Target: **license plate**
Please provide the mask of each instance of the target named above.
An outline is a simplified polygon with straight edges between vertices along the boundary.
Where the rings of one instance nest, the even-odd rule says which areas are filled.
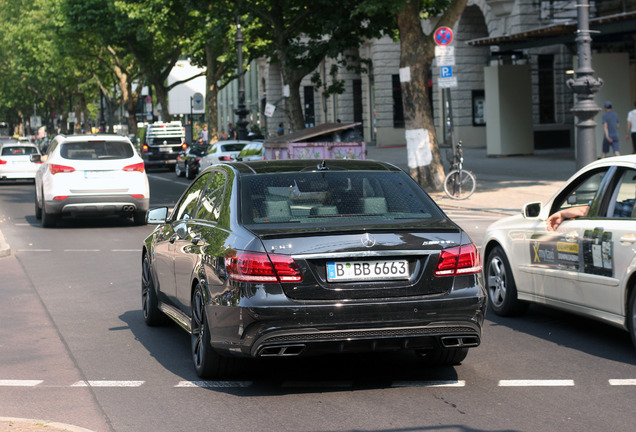
[[[327,262],[327,281],[332,282],[357,281],[391,280],[409,279],[408,263],[407,260],[377,260],[375,261],[353,261],[349,262],[345,261],[331,262]]]
[[[159,147],[159,152],[170,152],[172,151],[172,147]]]
[[[112,172],[110,171],[84,171],[84,178],[87,179],[102,179],[110,177],[112,177]]]

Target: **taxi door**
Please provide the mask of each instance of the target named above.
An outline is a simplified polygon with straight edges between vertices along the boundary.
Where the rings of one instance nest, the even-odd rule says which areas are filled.
[[[531,264],[534,268],[533,275],[533,289],[536,296],[570,309],[575,309],[586,302],[580,279],[585,252],[583,248],[584,244],[581,240],[589,228],[593,229],[600,224],[594,213],[598,206],[609,181],[608,168],[606,167],[597,170],[589,171],[583,173],[571,183],[572,187],[564,190],[552,203],[550,214],[569,207],[584,206],[590,206],[591,210],[586,217],[568,220],[560,224],[556,231],[547,231],[545,227],[536,231],[530,242]]]
[[[625,297],[625,290],[624,286],[628,271],[636,255],[636,213],[634,209],[636,194],[636,170],[628,168],[619,168],[615,175],[615,180],[607,190],[605,204],[600,211],[600,216],[593,220],[584,221],[578,229],[582,251],[579,278],[581,293],[581,306],[589,308],[589,313],[623,324]]]

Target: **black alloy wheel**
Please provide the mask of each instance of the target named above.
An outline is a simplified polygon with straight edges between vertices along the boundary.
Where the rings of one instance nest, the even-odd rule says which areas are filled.
[[[151,263],[148,254],[145,254],[143,259],[142,266],[141,291],[143,316],[147,325],[152,326],[156,326],[164,324],[167,320],[165,315],[161,311],[158,306],[158,299],[152,277]]]
[[[202,285],[198,283],[195,288],[192,298],[191,335],[191,352],[196,373],[200,378],[216,378],[227,377],[233,373],[236,363],[236,359],[219,355],[212,347],[210,341],[210,334],[208,322],[205,310],[205,297]]]
[[[626,313],[627,317],[627,326],[634,346],[636,349],[636,288],[632,288],[632,290],[629,297],[628,306]]]

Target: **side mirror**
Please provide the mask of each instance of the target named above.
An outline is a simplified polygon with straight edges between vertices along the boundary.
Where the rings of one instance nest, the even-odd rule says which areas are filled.
[[[168,207],[161,207],[159,208],[152,209],[147,212],[147,224],[160,224],[165,223],[167,218],[168,212]]]
[[[42,155],[40,154],[31,154],[30,157],[30,161],[33,163],[42,163]]]
[[[534,218],[538,217],[542,209],[542,203],[540,202],[530,202],[532,203],[528,203],[523,206],[522,213],[525,218]]]

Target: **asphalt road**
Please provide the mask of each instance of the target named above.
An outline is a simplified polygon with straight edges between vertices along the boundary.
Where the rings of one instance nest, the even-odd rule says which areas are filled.
[[[632,430],[636,415],[632,409],[636,390],[636,358],[627,333],[603,324],[533,305],[524,317],[505,319],[488,314],[482,346],[472,350],[461,366],[424,369],[410,353],[322,357],[246,363],[235,381],[199,381],[191,365],[188,335],[177,327],[146,328],[140,309],[140,244],[153,227],[138,227],[117,218],[66,221],[57,229],[41,229],[33,213],[33,184],[0,184],[0,227],[13,251],[12,257],[0,258],[0,417],[36,418],[72,424],[92,430],[126,432],[197,430],[220,431],[582,431]],[[173,204],[188,183],[169,172],[150,172],[152,206]],[[452,209],[448,213],[479,243],[486,227],[498,215]]]

